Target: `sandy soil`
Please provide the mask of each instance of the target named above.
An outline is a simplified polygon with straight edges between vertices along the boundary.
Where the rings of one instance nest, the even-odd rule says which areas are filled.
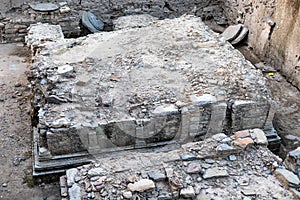
[[[32,136],[30,114],[30,105],[31,91],[25,74],[28,69],[28,53],[22,44],[1,44],[0,47],[0,128],[0,199],[32,199],[36,200],[43,199],[59,199],[59,190],[58,183],[47,184],[41,183],[33,185],[33,178],[31,177],[32,165],[32,152],[31,154]]]

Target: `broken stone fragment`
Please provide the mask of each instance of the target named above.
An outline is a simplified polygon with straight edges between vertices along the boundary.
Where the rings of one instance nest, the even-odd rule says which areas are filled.
[[[220,133],[213,135],[212,138],[217,141],[219,142],[226,138],[227,138],[229,137],[225,134],[223,133]]]
[[[63,103],[67,103],[69,101],[65,99],[57,96],[55,95],[51,95],[47,97],[46,98],[47,102],[50,103],[59,104]]]
[[[141,180],[134,183],[129,183],[128,186],[127,186],[130,191],[135,192],[133,191],[142,192],[148,190],[153,189],[155,188],[155,184],[152,180],[146,179],[141,179]]]
[[[107,173],[103,168],[97,167],[99,168],[93,168],[88,171],[88,175],[89,177],[98,176],[103,176],[107,174]]]
[[[158,181],[165,180],[166,176],[165,174],[160,172],[154,171],[148,173],[149,178],[155,181]]]
[[[248,138],[239,138],[233,141],[233,145],[236,146],[240,147],[245,148],[249,145],[254,143],[254,142],[251,138],[247,137]]]
[[[217,167],[213,167],[215,168],[210,168],[206,170],[203,176],[204,179],[215,178],[223,177],[227,177],[228,176],[228,172],[224,169],[219,168]]]
[[[235,132],[234,136],[236,140],[238,138],[243,138],[251,136],[250,135],[249,130],[242,130],[244,131],[239,131]]]
[[[68,65],[62,65],[64,66],[59,66],[57,70],[57,73],[61,75],[62,75],[73,72],[74,70],[74,68],[72,66]]]
[[[240,33],[243,27],[243,25],[241,24],[237,24],[239,25],[232,25],[225,29],[225,30],[222,34],[222,35],[227,41],[231,41],[238,37],[238,36]]]
[[[192,162],[187,166],[186,173],[191,174],[199,173],[202,169],[200,162],[194,161]]]
[[[70,120],[66,118],[61,118],[59,119],[58,119],[52,122],[52,127],[54,128],[69,127],[71,124]]]
[[[257,194],[255,189],[252,189],[249,188],[245,189],[241,191],[243,195],[244,194],[246,196],[256,196]]]
[[[280,180],[285,184],[292,187],[296,187],[296,188],[300,186],[300,181],[298,177],[292,172],[288,170],[280,168],[279,168],[275,170],[275,174],[279,180]]]
[[[289,169],[295,173],[299,173],[300,171],[300,147],[298,147],[298,148],[294,150],[289,152],[284,162],[288,169]]]
[[[191,198],[195,197],[195,192],[193,187],[191,186],[189,186],[186,188],[181,189],[180,194],[181,197],[186,198]]]
[[[70,169],[66,171],[67,181],[67,185],[68,187],[72,187],[72,186],[75,182],[75,176],[77,175],[78,171],[76,168],[72,168],[74,169]]]
[[[264,131],[260,129],[253,129],[250,133],[251,137],[255,142],[256,144],[263,145],[267,145],[268,143],[267,137],[265,135]]]
[[[187,161],[196,159],[196,156],[194,154],[190,153],[188,154],[182,155],[181,158],[183,161]]]
[[[227,144],[221,144],[216,147],[217,152],[228,152],[229,151],[230,152],[236,149],[234,147]]]
[[[132,197],[133,196],[131,191],[124,191],[126,192],[122,192],[124,193],[122,194],[125,199],[131,199]]]
[[[75,184],[74,183],[70,189],[69,187],[69,192],[70,200],[81,200],[81,190],[80,186],[76,183]]]

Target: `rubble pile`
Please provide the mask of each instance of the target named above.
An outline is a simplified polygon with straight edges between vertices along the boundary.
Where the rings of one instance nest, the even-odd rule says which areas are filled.
[[[39,46],[32,69],[34,79],[32,83],[35,95],[34,106],[37,111],[38,124],[35,134],[37,144],[35,151],[38,156],[36,168],[45,169],[58,168],[66,162],[56,160],[86,156],[107,152],[146,147],[153,147],[168,144],[183,144],[190,141],[196,141],[223,131],[230,135],[234,131],[252,128],[264,128],[272,123],[273,113],[269,111],[272,105],[270,101],[270,93],[260,71],[252,65],[220,35],[212,32],[198,17],[185,15],[180,18],[169,20],[155,21],[142,28],[129,28],[117,31],[97,33],[86,37],[74,39],[64,39],[58,26],[36,24],[32,26],[28,33],[27,46]],[[40,39],[41,33],[44,39]],[[49,37],[43,34],[48,33]]]
[[[67,170],[66,176],[62,176],[60,180],[61,186],[61,194],[63,198],[78,199],[183,199],[255,199],[294,199],[300,182],[296,175],[292,178],[287,177],[284,173],[294,174],[281,166],[282,160],[269,151],[266,147],[267,141],[263,131],[259,129],[240,131],[236,132],[233,136],[229,137],[222,133],[213,136],[201,142],[187,143],[180,148],[169,152],[138,153],[134,152],[128,152],[110,157],[98,158],[94,163]],[[276,174],[283,173],[282,178],[287,184],[283,185],[274,177],[274,169]],[[294,192],[287,190],[289,187],[293,188]]]

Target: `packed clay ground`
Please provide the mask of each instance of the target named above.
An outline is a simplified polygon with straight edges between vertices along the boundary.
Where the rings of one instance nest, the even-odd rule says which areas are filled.
[[[0,199],[32,199],[36,200],[43,199],[59,199],[59,189],[56,183],[48,184],[37,183],[35,186],[31,175],[32,171],[32,156],[31,150],[32,141],[30,111],[31,113],[30,105],[31,91],[27,78],[29,59],[28,51],[23,46],[23,44],[1,44],[0,47],[0,129]]]

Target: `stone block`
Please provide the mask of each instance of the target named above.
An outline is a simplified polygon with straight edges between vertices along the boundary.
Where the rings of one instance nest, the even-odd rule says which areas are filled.
[[[264,131],[260,129],[254,129],[250,131],[251,138],[253,139],[256,144],[263,145],[268,145],[268,141],[266,136],[265,135]]]

